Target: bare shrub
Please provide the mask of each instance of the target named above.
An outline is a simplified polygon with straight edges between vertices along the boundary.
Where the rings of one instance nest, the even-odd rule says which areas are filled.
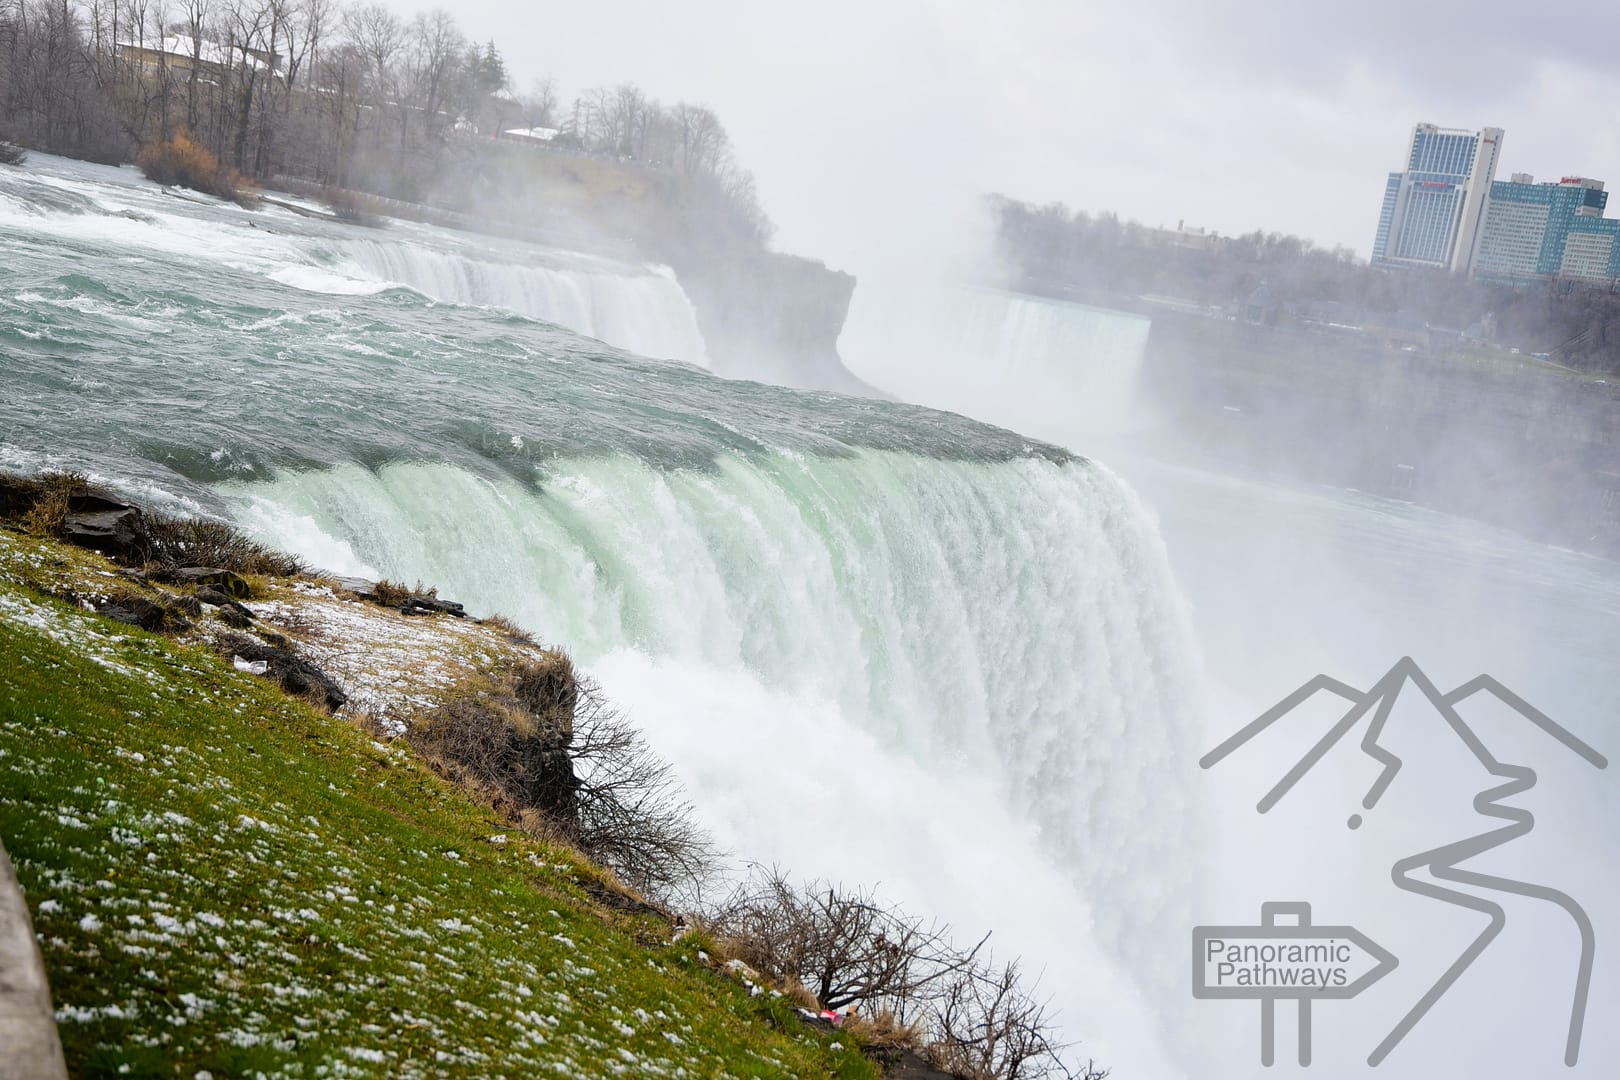
[[[364,209],[359,198],[355,193],[337,187],[326,187],[321,190],[319,199],[337,219],[347,223],[373,228],[380,228],[384,223],[382,219]]]
[[[182,129],[168,139],[149,143],[137,153],[136,164],[146,177],[160,184],[183,187],[223,198],[240,201],[251,196],[251,184],[233,169],[221,166],[214,154],[193,140],[189,132]]]
[[[657,757],[628,719],[606,702],[594,681],[580,677],[570,753],[579,779],[577,826],[578,844],[593,858],[611,868],[631,887],[657,899],[698,896],[713,872],[716,855],[711,839],[699,824],[668,763]]]
[[[26,161],[28,154],[25,149],[8,141],[0,140],[0,165],[18,166]]]
[[[1103,1080],[1107,1073],[1090,1064],[1073,1068],[1064,1058],[1069,1047],[1056,1041],[1054,1015],[1026,982],[1016,961],[998,967],[986,951],[987,936],[965,950],[952,944],[949,926],[921,919],[879,899],[874,891],[812,881],[799,886],[779,869],[756,867],[730,896],[704,913],[703,922],[729,952],[783,987],[803,986],[822,1008],[846,1010],[845,1024],[871,1048],[921,1051],[936,1067],[969,1080],[1030,1080],[1055,1076],[1075,1080]]]
[[[1075,1068],[1062,1059],[1069,1047],[1054,1040],[1054,1020],[1048,1002],[1025,985],[1017,960],[998,966],[986,958],[954,973],[931,1000],[926,1025],[932,1034],[924,1054],[936,1067],[968,1080],[1026,1080],[1030,1078],[1062,1077],[1066,1080],[1104,1080],[1109,1073],[1090,1062]]]
[[[755,867],[748,878],[706,917],[714,931],[739,958],[779,982],[799,981],[827,1010],[857,1006],[874,1014],[889,1009],[903,1025],[930,991],[956,971],[970,966],[983,942],[964,952],[951,945],[948,926],[928,921],[880,901],[873,890],[813,881],[797,886],[781,869]]]
[[[413,724],[407,737],[442,773],[521,822],[528,831],[571,845],[613,872],[630,888],[657,899],[694,895],[711,873],[715,856],[710,839],[697,823],[667,763],[657,757],[626,718],[607,703],[594,683],[580,676],[565,653],[550,651],[466,682],[437,711]]]
[[[212,567],[237,573],[273,576],[294,576],[305,571],[304,563],[294,556],[273,550],[252,540],[227,523],[199,518],[180,518],[149,512],[145,517],[148,560],[166,569],[194,566]]]

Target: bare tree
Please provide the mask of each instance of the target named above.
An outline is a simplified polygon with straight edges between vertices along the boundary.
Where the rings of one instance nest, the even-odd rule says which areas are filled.
[[[822,1007],[884,1017],[920,1040],[927,1056],[939,1067],[968,1080],[1031,1080],[1055,1076],[1075,1080],[1103,1080],[1107,1073],[1090,1064],[1074,1068],[1064,1059],[1068,1047],[1055,1039],[1056,1021],[1046,1001],[1026,984],[1017,961],[997,967],[987,950],[988,934],[966,949],[953,945],[949,926],[922,919],[880,899],[873,890],[814,882],[798,885],[779,869],[756,868],[727,898],[707,909],[701,920],[743,960],[771,979],[810,990]]]
[[[628,884],[659,899],[698,895],[713,872],[716,853],[708,834],[700,826],[669,765],[652,751],[635,727],[604,699],[594,681],[581,677],[569,752],[578,780],[576,838],[586,852],[618,873]]]
[[[729,155],[729,138],[715,113],[707,107],[680,102],[672,109],[678,140],[678,156],[673,164],[687,176],[713,175],[719,171]]]
[[[343,32],[366,62],[366,73],[374,105],[385,106],[390,102],[395,92],[394,63],[404,45],[404,30],[397,16],[382,3],[370,3],[345,10],[341,17]]]
[[[949,926],[925,920],[881,901],[873,890],[813,881],[797,886],[781,869],[755,867],[744,882],[707,916],[714,929],[734,944],[746,962],[774,978],[796,982],[807,988],[826,1009],[858,1006],[890,1010],[904,1022],[932,992],[954,973],[971,966],[985,940],[964,951],[951,945]]]
[[[535,81],[530,92],[523,100],[525,123],[530,127],[554,128],[558,126],[559,101],[556,80],[548,77]]]
[[[1062,1059],[1067,1046],[1053,1040],[1054,1020],[1047,1002],[1025,986],[1018,960],[998,967],[992,961],[970,963],[952,974],[930,1004],[929,1026],[934,1034],[926,1054],[936,1066],[968,1080],[1027,1080],[1057,1076],[1069,1080],[1103,1080],[1109,1074],[1090,1063],[1073,1068]]]
[[[426,134],[430,138],[443,129],[442,112],[466,48],[466,41],[450,15],[442,9],[416,15],[408,30],[407,96],[412,107],[422,114]],[[401,125],[401,148],[403,153],[406,133],[403,119]]]

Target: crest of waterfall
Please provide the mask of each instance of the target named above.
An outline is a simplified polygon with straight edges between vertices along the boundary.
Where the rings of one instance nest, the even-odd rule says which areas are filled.
[[[1081,449],[1092,439],[1114,435],[1128,426],[1136,382],[1151,325],[1147,318],[1078,304],[992,289],[911,282],[895,286],[879,280],[857,286],[839,349],[847,365],[858,377],[905,399],[947,409]]]
[[[491,259],[423,245],[382,240],[349,240],[340,247],[339,265],[364,277],[408,287],[434,299],[454,303],[493,307],[548,321],[643,356],[709,366],[694,307],[669,267],[639,266],[571,255],[552,266]]]

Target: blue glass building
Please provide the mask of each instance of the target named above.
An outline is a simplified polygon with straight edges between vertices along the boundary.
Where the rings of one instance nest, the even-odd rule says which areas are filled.
[[[1425,266],[1466,271],[1476,255],[1489,187],[1493,179],[1503,136],[1501,129],[1487,128],[1474,132],[1442,128],[1422,122],[1414,126],[1404,170],[1388,175],[1373,252],[1374,265]]]
[[[1507,282],[1525,282],[1560,277],[1598,281],[1620,279],[1620,220],[1603,218],[1607,197],[1602,182],[1579,177],[1566,177],[1555,183],[1534,183],[1531,177],[1520,174],[1505,182],[1493,183],[1473,272],[1477,279]]]

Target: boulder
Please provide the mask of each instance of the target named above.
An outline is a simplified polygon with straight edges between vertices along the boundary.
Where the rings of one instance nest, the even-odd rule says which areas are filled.
[[[401,612],[406,615],[446,614],[459,618],[466,618],[464,606],[459,603],[421,595],[411,595],[400,608]]]
[[[252,611],[228,594],[211,585],[201,585],[196,590],[194,597],[195,601],[201,605],[231,609],[251,619],[258,617]]]
[[[127,596],[116,601],[105,601],[95,606],[98,613],[114,620],[155,632],[181,632],[190,628],[190,624],[180,611],[139,596]]]
[[[248,662],[264,662],[266,666],[265,677],[273,679],[289,694],[310,699],[334,711],[346,703],[347,697],[332,677],[288,648],[278,648],[242,635],[224,635],[217,644],[225,656],[239,657]]]
[[[339,587],[361,599],[387,607],[396,607],[402,614],[417,616],[436,614],[446,614],[459,618],[468,617],[461,603],[440,599],[435,596],[417,592],[408,593],[401,587],[367,580],[362,578],[339,576],[335,578]]]
[[[371,600],[375,599],[375,589],[376,583],[366,579],[357,577],[334,575],[333,578],[341,589],[349,592],[362,599]]]
[[[209,586],[237,600],[244,600],[251,597],[251,585],[239,575],[229,570],[209,567],[182,567],[163,570],[151,576],[156,580],[176,585]],[[205,603],[210,602],[199,596]]]
[[[62,538],[73,544],[116,557],[138,556],[145,550],[145,534],[141,511],[138,507],[98,495],[89,493],[72,496],[69,500],[68,510],[62,525]]]

